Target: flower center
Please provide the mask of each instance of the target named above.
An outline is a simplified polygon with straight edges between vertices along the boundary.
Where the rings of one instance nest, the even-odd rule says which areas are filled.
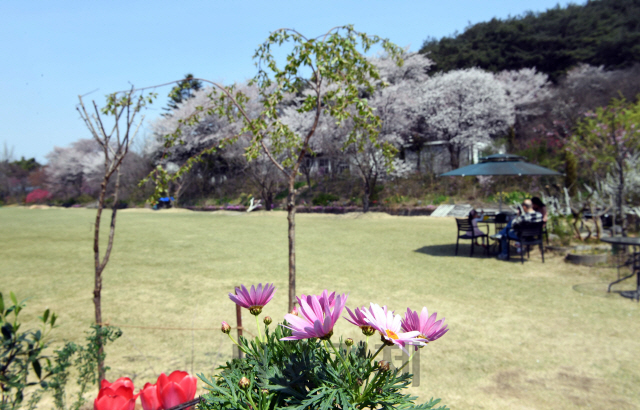
[[[395,340],[399,339],[398,335],[394,332],[390,330],[387,329],[386,331],[387,337],[391,338],[391,339]]]

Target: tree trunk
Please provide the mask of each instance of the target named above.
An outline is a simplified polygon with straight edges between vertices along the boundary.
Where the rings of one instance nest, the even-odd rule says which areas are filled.
[[[450,156],[450,164],[452,168],[452,170],[459,168],[459,157],[460,151],[457,147],[450,143],[449,145],[448,143],[448,149]]]
[[[626,221],[626,217],[623,211],[623,205],[624,183],[624,163],[622,160],[619,164],[619,182],[617,199],[617,203],[618,213],[621,219],[620,221],[621,227],[621,235],[625,237],[627,236]],[[613,224],[615,227],[615,219]]]
[[[296,274],[295,253],[295,195],[296,195],[294,186],[295,178],[295,172],[292,173],[289,179],[289,193],[287,197],[288,225],[289,264],[289,300],[288,311],[292,312],[295,306],[295,278]]]
[[[365,181],[363,185],[364,189],[364,192],[362,200],[363,204],[363,213],[367,213],[369,210],[369,205],[370,191],[369,184]]]
[[[97,365],[98,375],[98,386],[105,377],[104,364],[102,358],[104,350],[100,332],[102,325],[101,304],[102,272],[104,268],[100,261],[99,247],[100,227],[101,216],[104,206],[106,191],[106,187],[108,180],[106,178],[102,181],[94,230],[94,244],[93,248],[94,252],[94,285],[93,298],[95,314],[95,321],[98,328],[98,336],[97,340],[98,348],[98,361]]]
[[[115,231],[117,211],[120,176],[120,164],[116,168],[116,180],[114,188],[114,200],[112,210],[107,248],[101,262],[99,251],[100,225],[101,215],[104,207],[107,185],[112,174],[105,174],[101,187],[94,231],[94,260],[95,264],[94,297],[95,319],[98,327],[97,337],[98,353],[98,361],[97,365],[98,375],[98,386],[100,386],[101,381],[105,379],[104,357],[104,343],[101,330],[102,326],[101,303],[102,273],[109,260],[113,244]]]
[[[262,189],[261,192],[261,197],[264,203],[264,209],[267,211],[272,211],[273,199],[273,194],[266,189]]]

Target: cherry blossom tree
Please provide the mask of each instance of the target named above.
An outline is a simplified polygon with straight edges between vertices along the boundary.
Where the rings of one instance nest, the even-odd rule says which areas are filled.
[[[513,102],[509,99],[502,83],[492,74],[476,68],[457,70],[442,74],[437,74],[426,81],[421,88],[421,94],[416,106],[417,113],[424,118],[426,128],[432,139],[446,142],[450,157],[450,164],[453,169],[460,167],[459,161],[462,150],[479,143],[490,143],[492,138],[506,131],[515,121]]]
[[[47,176],[48,186],[54,196],[65,198],[76,197],[84,193],[92,195],[99,191],[99,181],[96,180],[97,175],[100,171],[101,161],[101,148],[95,139],[81,139],[71,144],[69,147],[54,147],[53,151],[46,155],[48,163],[45,171]]]

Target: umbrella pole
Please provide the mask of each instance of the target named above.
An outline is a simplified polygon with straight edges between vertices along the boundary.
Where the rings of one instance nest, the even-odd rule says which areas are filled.
[[[502,197],[501,190],[498,191],[499,199],[499,213],[503,212],[502,211]],[[498,188],[499,186],[499,179],[498,181]]]

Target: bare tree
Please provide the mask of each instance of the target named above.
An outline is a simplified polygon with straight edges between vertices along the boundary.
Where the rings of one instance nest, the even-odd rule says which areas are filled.
[[[118,192],[120,184],[121,165],[128,152],[131,143],[139,129],[144,117],[136,123],[136,116],[145,104],[151,103],[154,95],[145,96],[141,94],[135,96],[133,87],[130,92],[116,93],[107,96],[107,105],[100,110],[94,100],[88,111],[80,95],[79,99],[78,112],[95,140],[101,148],[104,161],[104,165],[94,229],[94,241],[93,245],[94,259],[94,272],[95,276],[93,298],[95,310],[95,320],[98,327],[102,326],[101,296],[102,284],[102,274],[109,260],[113,246],[115,231],[118,200]],[[99,247],[100,233],[100,224],[103,210],[105,206],[107,187],[115,173],[115,181],[113,195],[113,202],[107,247],[101,258]],[[100,382],[105,378],[103,341],[98,337],[98,377]]]

